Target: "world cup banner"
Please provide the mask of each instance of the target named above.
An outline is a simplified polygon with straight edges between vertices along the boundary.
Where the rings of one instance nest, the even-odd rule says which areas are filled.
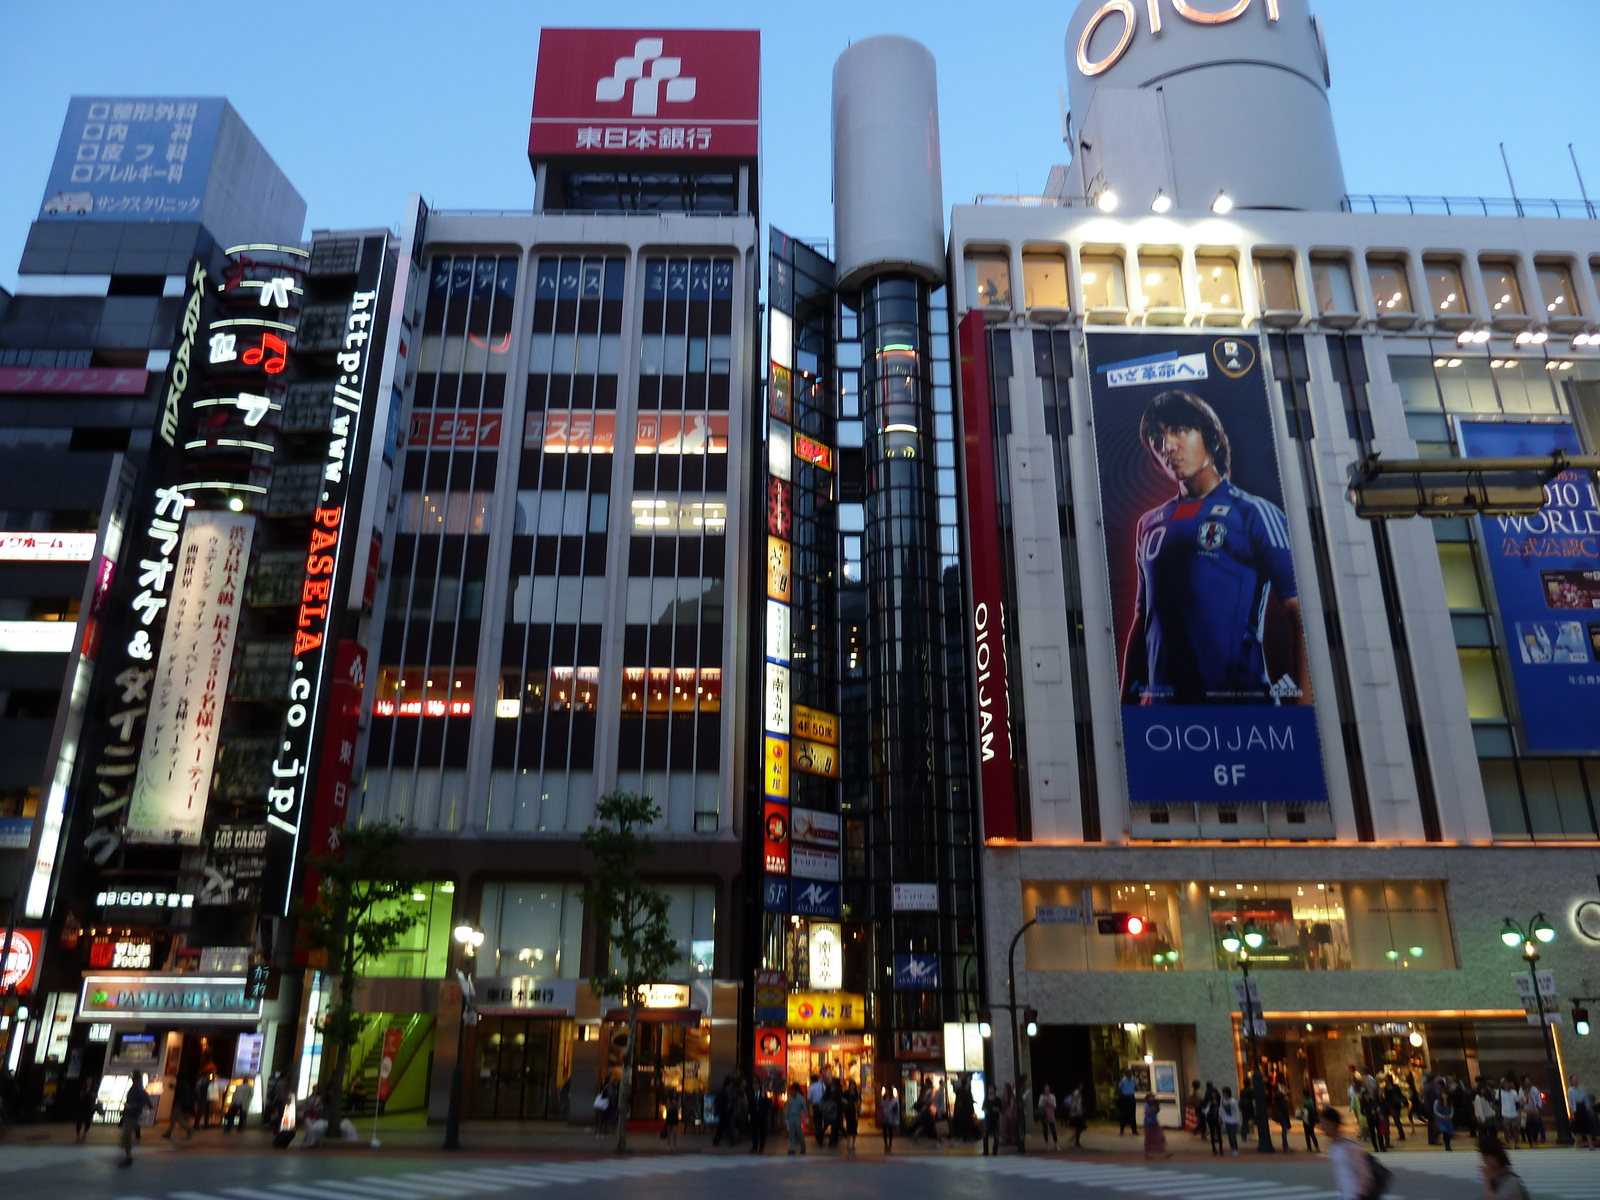
[[[1137,805],[1328,802],[1308,667],[1299,596],[1259,340],[1206,334],[1088,334],[1092,403],[1130,803]]]
[[[221,711],[228,685],[244,581],[254,527],[253,516],[209,511],[189,512],[174,569],[161,562],[140,564],[149,570],[171,569],[173,582],[167,628],[152,683],[145,742],[139,763],[127,823],[129,841],[200,845],[220,729]]]

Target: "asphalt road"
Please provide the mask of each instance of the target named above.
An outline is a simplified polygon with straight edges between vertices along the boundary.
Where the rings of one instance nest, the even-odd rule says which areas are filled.
[[[944,1200],[1336,1200],[1326,1159],[1193,1161],[1148,1164],[1132,1156],[1081,1158],[1042,1154],[984,1159],[973,1155],[917,1155],[890,1159],[817,1154],[792,1159],[780,1153],[755,1160],[743,1152],[556,1161],[509,1154],[421,1154],[368,1151],[155,1146],[139,1150],[133,1167],[119,1167],[120,1153],[111,1146],[31,1146],[0,1144],[0,1196],[10,1200],[454,1200],[475,1196],[513,1198],[539,1190],[542,1200],[591,1200],[641,1196],[654,1200],[707,1200],[708,1195],[768,1200],[876,1200],[887,1197]],[[1483,1200],[1475,1154],[1390,1155],[1394,1176],[1389,1195],[1406,1200]],[[1527,1154],[1516,1165],[1536,1196],[1574,1200],[1600,1200],[1600,1155],[1568,1150]]]

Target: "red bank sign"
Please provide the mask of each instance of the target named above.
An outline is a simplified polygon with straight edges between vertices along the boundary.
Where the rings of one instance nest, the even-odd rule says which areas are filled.
[[[560,155],[756,157],[760,98],[760,36],[758,31],[680,30],[546,29],[541,32],[529,146],[530,158]]]

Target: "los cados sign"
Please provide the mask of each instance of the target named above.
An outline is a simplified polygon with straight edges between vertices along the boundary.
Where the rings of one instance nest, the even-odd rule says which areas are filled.
[[[1137,32],[1138,16],[1134,0],[1106,0],[1085,25],[1076,49],[1076,64],[1081,73],[1091,77],[1101,74],[1116,64],[1129,49]],[[1169,0],[1173,9],[1182,18],[1200,25],[1217,25],[1229,23],[1242,17],[1251,6],[1252,0],[1239,0],[1221,11],[1208,11],[1198,8],[1188,0]],[[1123,20],[1122,32],[1113,49],[1100,60],[1089,59],[1090,45],[1101,24],[1118,14]],[[1162,29],[1162,0],[1145,0],[1149,30],[1154,35]],[[1267,21],[1276,23],[1280,18],[1279,0],[1264,0]]]

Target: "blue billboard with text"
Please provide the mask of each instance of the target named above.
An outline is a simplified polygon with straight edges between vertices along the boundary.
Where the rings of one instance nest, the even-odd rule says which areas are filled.
[[[1591,475],[1581,470],[1566,470],[1545,485],[1546,506],[1532,516],[1480,517],[1481,547],[1492,578],[1508,668],[1520,711],[1522,739],[1528,752],[1539,754],[1590,754],[1600,751],[1600,512]],[[1519,457],[1582,452],[1573,425],[1563,422],[1457,420],[1461,452],[1468,457]]]
[[[39,213],[39,220],[173,221],[198,220],[226,101],[220,98],[84,97],[72,97]]]
[[[1307,659],[1296,575],[1265,378],[1257,338],[1197,333],[1101,334],[1088,335],[1092,399],[1110,598],[1120,661],[1119,684],[1129,798],[1132,804],[1204,803],[1230,807],[1240,803],[1323,804],[1328,798]]]

